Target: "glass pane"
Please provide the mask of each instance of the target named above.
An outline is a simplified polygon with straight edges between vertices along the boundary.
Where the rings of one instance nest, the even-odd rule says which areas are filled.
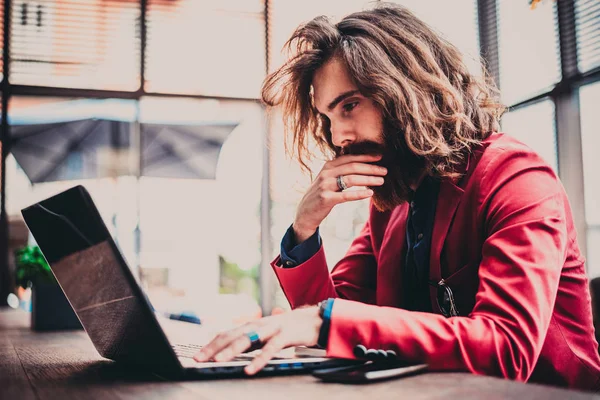
[[[129,196],[120,197],[118,189],[118,175],[129,175],[133,154],[130,148],[131,123],[135,118],[135,101],[114,99],[100,100],[72,98],[25,97],[16,96],[11,98],[8,113],[12,139],[11,153],[7,160],[7,213],[11,218],[20,219],[20,209],[37,201],[78,184],[84,184],[98,201],[100,212],[108,228],[119,242],[115,220],[119,207],[132,207],[128,202]]]
[[[393,2],[406,6],[417,16],[436,30],[450,42],[459,48],[463,53],[465,61],[473,74],[480,74],[480,63],[478,39],[477,14],[476,0],[470,0],[439,1],[431,0],[425,1],[421,0],[394,0]],[[447,18],[450,14],[453,18]]]
[[[549,163],[554,170],[558,172],[558,161],[556,137],[555,124],[555,110],[554,103],[550,100],[543,101],[505,114],[502,119],[502,131],[516,138],[533,149]]]
[[[271,32],[271,68],[274,70],[286,60],[286,55],[282,51],[284,44],[290,37],[296,28],[301,24],[309,21],[315,17],[322,15],[326,15],[336,21],[346,15],[369,7],[374,2],[366,0],[347,0],[343,1],[339,0],[328,1],[312,0],[300,1],[278,0],[271,0],[270,4],[271,22],[270,26]]]
[[[587,252],[586,257],[587,261],[586,264],[588,276],[591,278],[595,278],[600,276],[600,225],[596,224],[592,225],[588,225],[587,232]]]
[[[579,69],[583,72],[590,70],[600,65],[600,2],[597,0],[575,0],[576,24],[576,31],[578,51],[578,63]]]
[[[558,55],[558,41],[554,19],[555,7],[554,2],[540,2],[535,9],[531,9],[527,1],[500,0],[498,4],[498,30],[500,69],[500,85],[503,102],[509,105],[517,102],[548,88],[560,80],[560,61]]]
[[[221,319],[228,323],[246,321],[259,315],[257,277],[260,260],[260,206],[264,125],[262,107],[254,102],[227,102],[212,100],[145,98],[139,101],[40,98],[16,96],[11,99],[9,115],[13,136],[13,155],[7,161],[7,210],[12,220],[17,220],[23,225],[20,213],[21,208],[80,183],[89,190],[106,224],[134,273],[141,281],[156,310],[172,312],[193,311],[204,321]],[[138,108],[141,125],[141,153],[132,145],[133,141],[116,141],[123,138],[123,125],[130,127],[132,136]],[[130,157],[137,161],[141,155],[142,176],[138,179],[128,171]],[[80,125],[81,121],[93,121],[92,125]],[[60,120],[60,130],[53,127]]]
[[[136,90],[140,85],[140,48],[139,23],[141,12],[139,2],[111,0],[100,1],[94,0],[48,0],[38,1],[16,0],[12,2],[11,47],[11,58],[10,81],[15,84],[119,90]]]
[[[265,38],[263,2],[258,0],[249,1],[229,0],[225,2],[213,1],[184,0],[175,2],[164,0],[148,0],[147,23],[148,34],[146,60],[146,90],[150,92],[183,93],[222,96],[258,98],[260,87],[265,75]]]
[[[594,277],[600,276],[600,180],[597,175],[600,170],[600,159],[597,154],[600,147],[600,116],[598,112],[600,103],[600,82],[590,85],[583,86],[580,90],[581,124],[584,176],[585,207],[586,221],[588,226],[587,239],[587,255],[589,276]]]
[[[258,296],[257,275],[261,259],[260,248],[260,211],[262,168],[262,150],[264,130],[262,109],[258,104],[209,100],[187,100],[144,98],[141,103],[141,120],[153,118],[163,109],[162,117],[173,121],[172,128],[153,138],[154,142],[142,143],[142,152],[146,151],[158,141],[173,146],[181,159],[170,156],[164,158],[170,165],[169,172],[178,172],[182,178],[162,178],[143,176],[140,182],[140,203],[141,237],[140,262],[150,298],[164,310],[187,308],[196,312],[202,320],[249,318],[255,316],[258,311]],[[188,142],[194,151],[187,153],[171,140],[178,129],[176,122],[183,125],[196,125],[207,128],[217,123],[233,125],[218,153],[214,153],[202,143],[195,144]],[[215,178],[201,177],[201,169],[216,166]],[[195,179],[189,175],[191,170],[199,174]]]
[[[442,2],[431,0],[396,0],[391,2],[401,4],[408,8],[416,15],[432,27],[460,49],[465,55],[465,60],[475,74],[479,71],[479,56],[477,26],[477,12],[475,0],[458,0],[451,2]],[[283,0],[271,0],[271,10],[272,48],[271,52],[272,62],[274,67],[282,64],[286,60],[281,51],[282,47],[298,25],[320,15],[326,15],[336,21],[351,13],[372,7],[376,3],[367,0],[335,1],[324,2],[316,0],[312,0],[301,2],[291,2]],[[449,14],[456,16],[451,19],[447,18]]]

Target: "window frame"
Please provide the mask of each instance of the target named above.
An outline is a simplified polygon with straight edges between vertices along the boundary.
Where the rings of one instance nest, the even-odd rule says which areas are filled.
[[[584,191],[581,129],[579,95],[579,88],[587,84],[600,81],[600,65],[583,73],[578,66],[578,45],[576,33],[576,19],[575,0],[561,0],[555,2],[556,21],[558,22],[558,32],[561,75],[561,80],[546,90],[516,103],[507,105],[510,111],[525,108],[547,98],[553,100],[555,107],[555,125],[558,159],[558,173],[568,195],[578,236],[578,243],[583,255],[587,255],[587,233],[589,229],[585,215],[585,202]],[[491,75],[499,87],[500,65],[499,60],[501,56],[498,49],[498,21],[497,14],[498,0],[478,0],[479,31],[482,57],[486,62]]]

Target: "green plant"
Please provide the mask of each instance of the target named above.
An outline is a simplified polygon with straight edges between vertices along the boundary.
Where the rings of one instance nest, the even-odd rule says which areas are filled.
[[[223,294],[244,293],[248,294],[258,301],[259,294],[258,277],[258,265],[247,271],[240,269],[238,264],[229,261],[219,254],[220,274],[220,282],[219,293]]]
[[[16,279],[16,284],[24,288],[43,282],[50,283],[55,283],[56,281],[47,262],[38,246],[26,246],[15,250],[15,257],[16,271],[15,275]]]

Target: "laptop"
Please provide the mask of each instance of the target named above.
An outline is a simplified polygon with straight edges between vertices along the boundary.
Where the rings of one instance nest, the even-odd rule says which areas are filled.
[[[192,357],[204,343],[172,343],[166,331],[111,236],[87,190],[82,186],[77,186],[23,209],[22,214],[28,227],[49,264],[54,275],[99,354],[108,359],[150,370],[159,375],[171,378],[246,376],[242,369],[251,362],[255,352],[241,355],[231,362],[211,362],[197,363]],[[350,364],[357,361],[317,357],[310,353],[292,352],[289,357],[273,358],[260,373],[264,375],[298,373]],[[175,321],[182,328],[198,329],[198,325]]]

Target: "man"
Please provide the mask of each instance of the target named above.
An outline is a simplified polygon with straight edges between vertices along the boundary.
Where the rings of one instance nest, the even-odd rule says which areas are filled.
[[[294,311],[269,317],[219,335],[196,356],[197,361],[228,360],[261,341],[263,351],[245,371],[254,375],[278,350],[288,346],[321,344],[331,357],[395,357],[414,362],[427,362],[432,370],[457,370],[591,390],[600,390],[600,359],[593,329],[588,283],[566,194],[552,168],[528,147],[497,131],[497,122],[504,109],[494,99],[492,87],[470,75],[457,50],[401,6],[388,5],[350,15],[334,26],[326,18],[316,18],[298,29],[290,40],[297,54],[264,82],[263,99],[269,105],[281,105],[301,163],[307,150],[308,135],[335,157],[324,166],[301,201],[294,222],[282,240],[281,255],[271,264]],[[317,227],[336,204],[371,197],[370,218],[343,258],[329,274]]]

